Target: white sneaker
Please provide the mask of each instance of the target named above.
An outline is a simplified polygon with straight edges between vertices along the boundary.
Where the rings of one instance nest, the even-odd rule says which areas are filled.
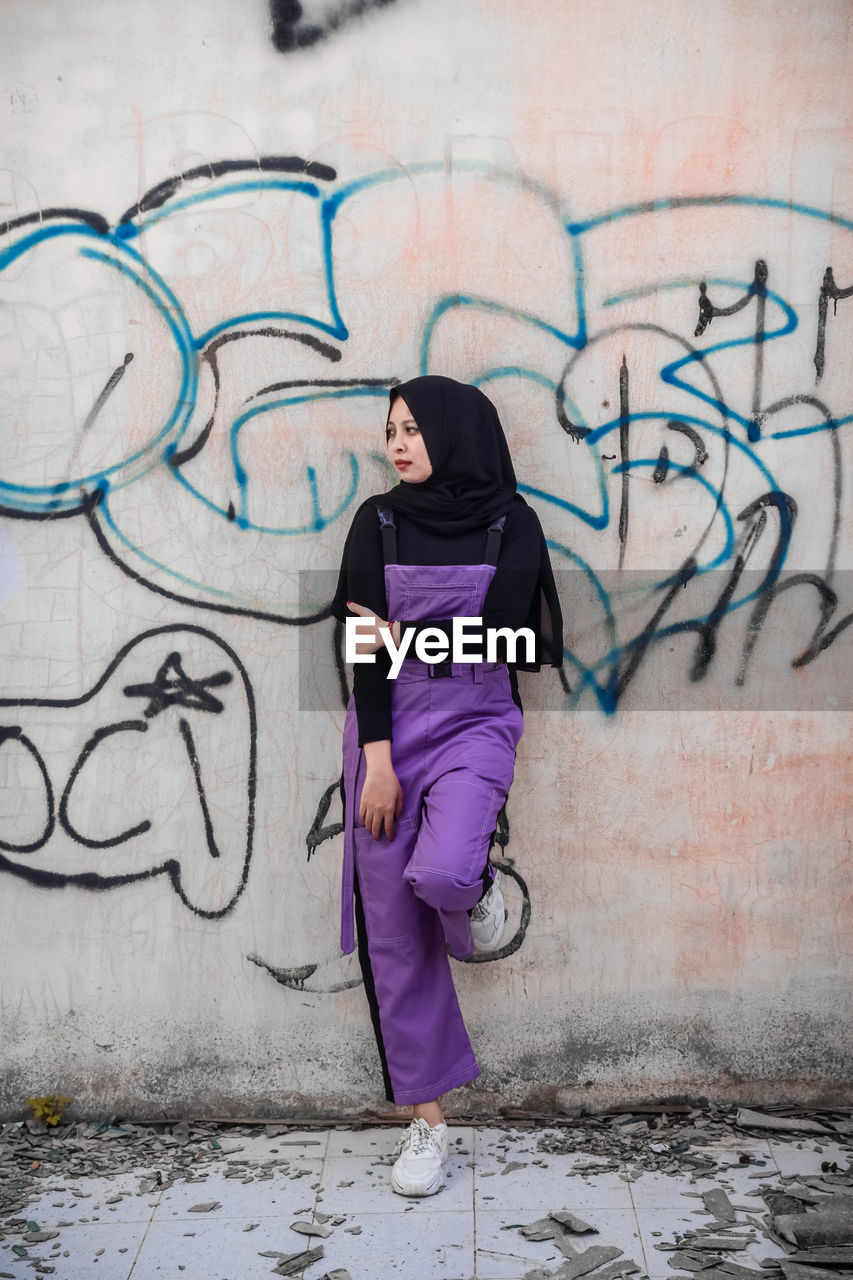
[[[475,953],[486,953],[494,951],[500,947],[503,937],[506,915],[504,900],[499,886],[500,872],[495,870],[493,883],[480,901],[469,912],[471,930]]]
[[[436,1193],[442,1185],[442,1167],[448,1157],[448,1138],[447,1125],[443,1122],[432,1128],[422,1117],[412,1122],[407,1131],[399,1140],[393,1154],[397,1157],[391,1173],[391,1186],[396,1193],[407,1196],[427,1196]]]

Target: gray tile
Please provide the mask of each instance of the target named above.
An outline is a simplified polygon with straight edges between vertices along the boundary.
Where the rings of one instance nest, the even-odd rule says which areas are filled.
[[[149,1228],[132,1274],[132,1280],[162,1280],[166,1276],[189,1280],[268,1280],[277,1259],[258,1256],[262,1250],[275,1250],[287,1254],[313,1247],[316,1242],[291,1231],[286,1221],[262,1217],[254,1230],[246,1233],[244,1220],[207,1216],[201,1221],[154,1221]],[[326,1257],[306,1270],[305,1280],[322,1276],[329,1267],[327,1248]],[[86,1280],[97,1280],[97,1272],[86,1273]],[[108,1272],[103,1280],[114,1280]]]
[[[536,1148],[538,1139],[542,1131],[488,1128],[478,1128],[473,1131],[474,1135],[475,1151],[479,1154],[488,1154],[505,1155],[507,1159],[525,1158],[530,1159],[541,1157]]]
[[[400,1127],[392,1126],[378,1126],[354,1131],[332,1130],[328,1135],[327,1156],[334,1158],[345,1156],[375,1158],[390,1154],[398,1139],[405,1130],[407,1124],[401,1123]]]
[[[471,1212],[473,1179],[470,1165],[471,1155],[459,1156],[452,1150],[444,1169],[444,1188],[434,1196],[422,1198],[399,1197],[393,1191],[390,1184],[391,1165],[347,1156],[327,1158],[323,1175],[322,1196],[318,1203],[324,1212],[333,1214],[388,1213],[410,1204],[419,1209],[428,1204],[434,1210],[445,1212],[450,1210]]]
[[[708,1223],[710,1218],[694,1214],[688,1207],[691,1203],[688,1199],[682,1206],[662,1205],[637,1205],[636,1216],[646,1256],[650,1276],[653,1271],[661,1275],[672,1274],[667,1264],[668,1255],[655,1249],[656,1244],[671,1243],[688,1232]]]
[[[263,1217],[283,1217],[305,1207],[313,1207],[315,1202],[315,1185],[320,1182],[323,1165],[321,1160],[291,1162],[288,1171],[275,1167],[272,1179],[245,1183],[236,1178],[226,1178],[221,1170],[213,1170],[204,1181],[190,1183],[179,1181],[163,1191],[154,1216],[157,1223],[177,1219],[196,1221],[213,1217],[252,1220]],[[190,1213],[191,1206],[217,1200],[222,1206],[207,1213]]]
[[[524,1240],[514,1224],[534,1221],[538,1215],[531,1212],[518,1214],[480,1209],[476,1215],[476,1273],[478,1280],[513,1280],[537,1266],[547,1266],[553,1269],[563,1259],[553,1242],[535,1242]]]
[[[813,1140],[809,1139],[787,1142],[772,1138],[771,1145],[775,1162],[781,1174],[788,1176],[807,1176],[820,1175],[822,1162],[836,1162],[840,1170],[846,1170],[852,1162],[849,1143],[846,1147],[834,1141]]]
[[[38,1198],[30,1202],[26,1209],[26,1217],[50,1228],[57,1222],[71,1220],[78,1222],[81,1217],[96,1218],[101,1222],[148,1222],[162,1192],[138,1194],[141,1178],[150,1174],[150,1166],[134,1172],[127,1172],[102,1178],[57,1179],[54,1185],[48,1184]],[[119,1204],[106,1204],[107,1198],[122,1194]],[[84,1195],[73,1195],[72,1186]]]
[[[742,1205],[752,1212],[767,1212],[767,1207],[760,1195],[760,1190],[763,1185],[774,1186],[779,1185],[779,1173],[775,1161],[771,1159],[765,1168],[754,1166],[737,1169],[720,1170],[712,1180],[700,1181],[697,1185],[697,1190],[707,1190],[713,1185],[724,1189],[734,1206]]]
[[[474,1273],[474,1241],[473,1216],[470,1211],[439,1210],[438,1202],[444,1200],[444,1193],[418,1201],[405,1200],[390,1193],[397,1205],[390,1206],[390,1211],[368,1213],[357,1218],[362,1231],[357,1235],[347,1234],[343,1227],[336,1228],[332,1237],[325,1241],[325,1270],[329,1271],[336,1267],[345,1267],[355,1280],[387,1280],[396,1275],[424,1280],[444,1280],[448,1277],[472,1277]],[[312,1272],[307,1272],[305,1280],[311,1280]],[[324,1272],[322,1268],[316,1272],[320,1277]]]
[[[749,1173],[760,1172],[755,1168],[742,1171],[725,1169],[709,1176],[694,1178],[671,1176],[654,1172],[644,1172],[630,1184],[633,1201],[637,1207],[676,1207],[691,1211],[697,1209],[696,1222],[708,1224],[712,1218],[703,1208],[701,1193],[716,1187],[724,1189],[735,1206],[742,1205],[751,1212],[766,1213],[766,1206],[758,1193],[763,1181],[773,1185],[779,1180],[775,1164],[770,1163],[760,1179],[751,1178]],[[739,1220],[743,1221],[743,1215],[739,1213]]]
[[[708,1215],[696,1215],[680,1206],[638,1206],[636,1213],[645,1253],[649,1276],[673,1276],[676,1272],[668,1266],[668,1254],[655,1249],[656,1244],[671,1243],[686,1233],[710,1222]],[[764,1257],[781,1257],[784,1253],[760,1232],[755,1230],[756,1240],[746,1248],[728,1256],[741,1265],[756,1268]],[[743,1214],[738,1214],[739,1222],[733,1229],[738,1232],[746,1231],[749,1226]]]
[[[147,1222],[113,1222],[85,1224],[61,1228],[56,1239],[40,1244],[27,1246],[29,1259],[39,1258],[55,1268],[55,1280],[127,1280],[148,1226]],[[31,1277],[35,1275],[31,1261],[16,1258],[9,1248],[9,1244],[19,1242],[6,1239],[0,1247],[0,1269],[15,1275]],[[57,1243],[60,1247],[58,1258],[54,1256]],[[62,1256],[67,1250],[69,1257]]]
[[[284,1159],[294,1158],[313,1159],[322,1159],[326,1153],[330,1134],[328,1130],[298,1130],[294,1129],[273,1137],[264,1134],[248,1137],[224,1135],[219,1138],[226,1155],[255,1160],[259,1160],[274,1155]]]
[[[478,1207],[476,1214],[477,1280],[513,1280],[535,1266],[554,1267],[564,1259],[554,1242],[535,1242],[526,1240],[517,1229],[518,1224],[527,1224],[547,1214],[549,1208],[544,1205],[540,1211],[513,1212],[506,1210],[490,1210]],[[594,1224],[598,1229],[598,1233],[575,1237],[577,1250],[583,1250],[593,1245],[610,1244],[622,1248],[625,1259],[632,1259],[643,1269],[644,1261],[640,1237],[633,1209],[599,1211]]]
[[[703,1210],[701,1192],[719,1184],[715,1180],[711,1181],[705,1179],[698,1181],[685,1177],[668,1175],[656,1172],[644,1172],[629,1184],[633,1202],[636,1207],[666,1207],[682,1209],[685,1214],[697,1209],[696,1217],[692,1219],[695,1223],[700,1220],[698,1211]],[[705,1213],[705,1222],[709,1218]]]
[[[488,1149],[481,1148],[476,1157],[474,1175],[477,1208],[533,1210],[540,1216],[552,1210],[563,1209],[578,1213],[582,1217],[594,1209],[632,1209],[629,1185],[614,1172],[601,1173],[585,1177],[573,1175],[581,1157],[574,1155],[541,1155],[514,1151],[506,1152],[506,1163],[500,1163]],[[534,1164],[533,1159],[541,1160],[542,1164]],[[513,1163],[524,1166],[512,1169]]]

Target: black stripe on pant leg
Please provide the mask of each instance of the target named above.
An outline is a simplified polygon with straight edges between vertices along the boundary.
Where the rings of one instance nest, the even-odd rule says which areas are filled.
[[[389,1102],[395,1103],[382,1034],[378,1002],[368,948],[367,932],[358,878],[357,870],[354,866],[354,880],[355,914],[358,950],[358,956],[381,1064],[386,1097]]]
[[[481,874],[482,888],[480,900],[485,896],[493,882],[493,874],[490,868],[490,856],[495,840],[495,832],[493,832],[490,838],[485,860]]]

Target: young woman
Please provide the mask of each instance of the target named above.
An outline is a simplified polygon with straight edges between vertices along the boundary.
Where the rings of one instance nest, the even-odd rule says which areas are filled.
[[[353,898],[361,964],[389,1101],[413,1107],[413,1123],[398,1144],[391,1185],[400,1195],[428,1195],[438,1191],[449,1142],[438,1097],[480,1074],[460,1013],[448,960],[500,948],[505,908],[489,853],[499,810],[507,798],[523,721],[514,668],[562,663],[562,618],[545,540],[536,514],[518,493],[508,447],[495,407],[479,389],[440,376],[423,376],[391,389],[385,450],[402,483],[369,499],[357,510],[346,540],[333,614],[362,618],[359,652],[375,659],[355,664],[343,740],[345,828],[341,946],[346,953],[354,949]],[[536,652],[523,660],[422,663],[410,646],[394,680],[384,631],[399,645],[404,628],[438,627],[451,641],[453,617],[480,618],[485,628],[532,629]],[[503,641],[493,657],[511,656]]]

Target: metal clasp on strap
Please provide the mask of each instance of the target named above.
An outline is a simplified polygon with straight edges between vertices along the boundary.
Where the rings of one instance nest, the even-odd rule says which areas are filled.
[[[393,510],[381,507],[376,507],[379,522],[384,564],[397,563],[397,529]]]
[[[506,513],[498,517],[488,526],[484,563],[493,565],[497,565],[500,549],[501,541],[506,519]]]

